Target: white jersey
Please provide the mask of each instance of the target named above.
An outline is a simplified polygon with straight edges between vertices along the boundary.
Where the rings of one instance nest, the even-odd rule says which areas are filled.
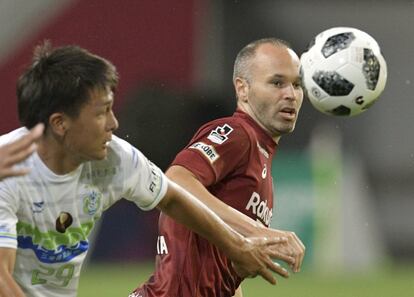
[[[0,247],[13,248],[17,249],[14,277],[27,296],[41,297],[76,296],[81,266],[89,247],[88,237],[95,223],[101,216],[103,211],[122,198],[128,199],[144,210],[149,210],[155,207],[164,196],[167,189],[167,179],[160,169],[147,160],[143,154],[124,140],[114,136],[108,147],[108,156],[106,160],[85,162],[74,171],[65,175],[55,175],[42,161],[36,152],[17,166],[32,168],[28,175],[14,178],[8,178],[0,182]],[[0,137],[0,145],[17,139],[28,131],[24,127]]]

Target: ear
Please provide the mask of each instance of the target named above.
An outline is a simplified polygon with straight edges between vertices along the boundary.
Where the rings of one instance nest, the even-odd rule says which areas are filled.
[[[70,124],[68,116],[61,112],[57,112],[52,114],[49,118],[49,125],[52,131],[56,134],[60,136],[64,136]]]
[[[236,77],[234,81],[235,91],[236,91],[237,99],[245,103],[248,101],[248,97],[249,85],[246,79],[238,77]]]

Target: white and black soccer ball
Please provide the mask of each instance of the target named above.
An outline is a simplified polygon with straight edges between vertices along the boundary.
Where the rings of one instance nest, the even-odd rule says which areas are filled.
[[[301,57],[301,67],[303,84],[308,98],[316,109],[326,114],[340,116],[353,116],[361,113],[368,109],[378,98],[384,89],[387,78],[387,67],[386,62],[381,53],[380,47],[374,38],[362,31],[354,28],[342,27],[335,27],[322,32],[315,37]]]

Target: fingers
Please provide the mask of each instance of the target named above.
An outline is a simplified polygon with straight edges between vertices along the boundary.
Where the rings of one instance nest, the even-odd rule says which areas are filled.
[[[275,262],[271,261],[267,263],[269,269],[276,273],[285,278],[288,278],[289,276],[289,272],[279,264]]]
[[[288,238],[285,236],[274,236],[272,237],[264,237],[263,239],[267,245],[272,245],[279,244],[288,243]]]
[[[43,123],[38,123],[36,126],[31,129],[30,133],[35,140],[39,139],[42,135],[45,127]]]
[[[305,247],[301,241],[298,237],[294,232],[290,232],[291,240],[291,242],[296,252],[295,253],[295,262],[293,266],[292,267],[293,272],[295,272],[295,273],[300,271],[303,260],[304,259]]]
[[[299,238],[294,232],[277,230],[275,229],[268,229],[269,233],[268,245],[274,245],[270,247],[274,252],[272,256],[274,259],[278,259],[283,261],[287,263],[291,268],[293,272],[299,272],[301,268],[304,257],[305,251],[305,247]],[[278,242],[279,238],[280,240],[279,245]]]
[[[272,251],[270,254],[270,255],[272,259],[276,259],[281,260],[285,262],[290,266],[292,267],[296,262],[296,258],[292,256],[289,254],[284,253],[277,251],[273,251],[272,249]]]
[[[276,273],[285,278],[289,278],[289,272],[279,264],[272,261],[272,259],[275,259],[283,261],[290,265],[294,271],[299,271],[301,263],[303,259],[304,247],[298,237],[292,232],[283,232],[283,236],[258,237],[245,239],[251,246],[250,253],[249,251],[250,257],[246,257],[245,260],[233,265],[237,274],[241,277],[254,277],[259,275],[271,284],[276,284],[276,279],[273,273]]]
[[[39,139],[43,133],[44,128],[44,124],[38,124],[27,134],[19,139],[15,141],[0,147],[0,179],[5,177],[20,176],[28,173],[28,169],[15,169],[11,167],[16,164],[22,161],[31,155],[35,151],[37,147],[35,141]]]
[[[274,285],[277,284],[277,280],[276,279],[273,275],[271,271],[275,272],[276,273],[285,278],[289,278],[289,274],[287,270],[277,263],[270,261],[268,264],[268,269],[263,269],[259,271],[259,275],[263,278],[270,283]]]
[[[30,170],[26,168],[22,169],[15,169],[7,168],[9,169],[2,170],[0,174],[0,180],[5,177],[14,177],[19,176],[26,175]]]
[[[296,260],[294,251],[287,245],[288,241],[288,238],[283,236],[278,236],[280,237],[271,237],[269,238],[265,237],[264,240],[266,244],[267,247],[271,250],[270,255],[271,258],[281,260],[285,262],[292,267],[295,264]]]
[[[38,140],[42,134],[44,129],[44,125],[40,123],[35,126],[35,127],[31,129],[29,133],[22,137],[18,140],[5,146],[6,147],[10,150],[10,154],[14,155],[16,153],[29,150],[36,140]]]
[[[27,147],[21,147],[16,150],[10,152],[6,158],[3,163],[7,167],[11,166],[22,161],[32,154],[36,149],[37,148],[36,144],[32,143]]]
[[[259,275],[264,279],[273,285],[276,285],[277,283],[276,279],[270,271],[266,269],[262,269],[264,270],[259,271]]]

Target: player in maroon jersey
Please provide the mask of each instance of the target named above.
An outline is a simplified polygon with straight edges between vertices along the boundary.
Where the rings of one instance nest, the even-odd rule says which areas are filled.
[[[303,98],[303,91],[301,85],[299,58],[289,46],[282,40],[270,38],[252,42],[240,51],[235,62],[233,80],[237,97],[237,110],[232,116],[215,120],[202,126],[191,140],[187,147],[178,154],[167,172],[167,176],[194,194],[237,231],[246,236],[275,234],[287,237],[289,241],[279,245],[280,259],[288,263],[294,272],[299,271],[304,255],[305,247],[294,233],[268,228],[272,217],[273,201],[273,183],[271,173],[272,159],[281,136],[293,132]],[[159,221],[159,235],[157,245],[156,270],[148,281],[129,296],[136,297],[218,297],[243,296],[239,287],[242,280],[234,270],[230,262],[221,251],[196,234],[161,213]]]

